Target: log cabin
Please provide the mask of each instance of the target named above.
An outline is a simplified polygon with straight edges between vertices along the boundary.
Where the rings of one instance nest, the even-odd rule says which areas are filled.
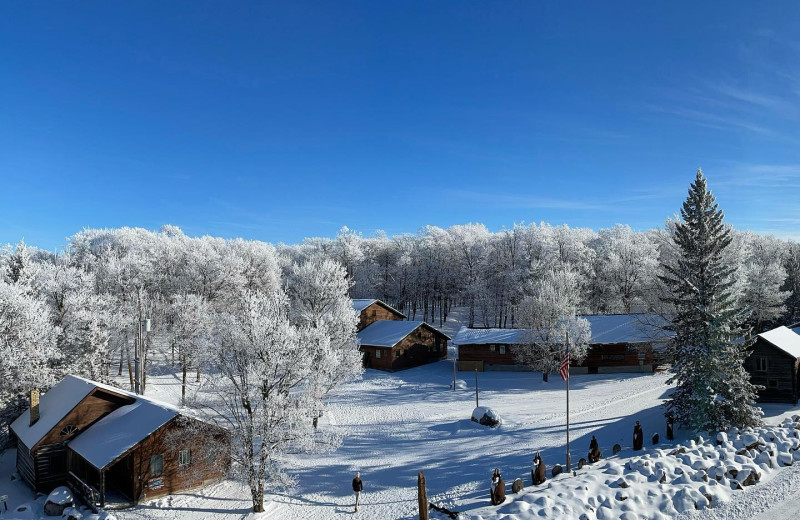
[[[374,299],[354,299],[352,302],[354,308],[359,314],[359,322],[357,328],[358,332],[375,322],[381,320],[392,320],[396,321],[403,320],[407,318],[404,314],[385,303],[380,300]]]
[[[570,368],[570,374],[586,374],[632,372],[652,372],[654,365],[654,352],[665,348],[668,336],[663,327],[665,323],[658,316],[651,314],[620,314],[616,315],[585,315],[579,316],[589,321],[592,335],[587,356],[584,361],[578,364],[573,362]],[[462,327],[453,341],[458,350],[459,370],[527,370],[515,359],[514,350],[528,341],[526,331],[522,329],[473,329]]]
[[[758,335],[745,362],[745,367],[750,375],[752,383],[763,387],[759,392],[759,402],[782,402],[796,404],[800,395],[800,382],[798,374],[800,363],[800,336],[792,329],[782,326]]]
[[[354,299],[353,306],[359,313],[358,338],[365,368],[372,368],[390,371],[405,369],[444,359],[447,355],[447,343],[450,338],[423,321],[406,321],[405,315],[382,301],[375,299]]]
[[[91,506],[109,508],[131,506],[143,500],[202,486],[224,478],[230,463],[230,434],[224,429],[183,415],[171,405],[75,376],[67,376],[39,399],[37,391],[32,392],[31,407],[12,423],[11,430],[17,446],[16,469],[24,480],[37,492],[47,493],[59,485],[68,485]]]
[[[407,321],[381,320],[373,323],[358,333],[360,348],[363,353],[365,367],[391,371],[409,368],[445,359],[447,355],[447,343],[450,338],[433,327],[422,321]]]

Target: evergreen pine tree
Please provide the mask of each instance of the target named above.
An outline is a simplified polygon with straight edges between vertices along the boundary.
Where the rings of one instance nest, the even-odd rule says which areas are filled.
[[[663,300],[674,309],[670,327],[674,334],[675,362],[671,381],[678,384],[667,405],[669,411],[680,424],[696,431],[724,430],[732,426],[743,427],[760,425],[762,413],[754,404],[757,394],[744,367],[744,361],[748,353],[750,330],[742,325],[748,316],[739,306],[735,289],[734,267],[725,264],[723,253],[731,242],[730,229],[723,224],[724,215],[707,186],[703,172],[699,169],[681,210],[681,221],[676,223],[672,238],[677,250],[673,261],[663,261],[660,278],[669,290]]]

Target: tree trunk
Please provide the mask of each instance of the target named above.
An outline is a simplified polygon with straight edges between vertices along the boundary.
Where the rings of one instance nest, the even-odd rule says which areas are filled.
[[[181,403],[185,405],[185,399],[187,379],[187,368],[185,360],[183,360],[182,365],[182,390]]]
[[[543,380],[544,382],[548,382],[549,376],[549,372],[545,371],[543,371],[542,376],[543,376]]]
[[[201,371],[199,363],[198,364],[196,374],[196,382],[199,383],[200,381]]]

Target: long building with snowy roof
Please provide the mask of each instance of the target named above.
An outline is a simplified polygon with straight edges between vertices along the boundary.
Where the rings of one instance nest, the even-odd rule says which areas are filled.
[[[589,322],[591,333],[590,348],[585,360],[578,364],[574,362],[570,369],[571,373],[643,372],[652,372],[654,365],[654,353],[662,349],[669,337],[665,329],[666,322],[654,314],[616,314],[612,315],[580,315]],[[459,368],[463,370],[526,370],[524,366],[517,362],[515,351],[522,345],[534,342],[529,332],[522,329],[490,328],[483,329],[462,327],[453,340],[458,350]]]

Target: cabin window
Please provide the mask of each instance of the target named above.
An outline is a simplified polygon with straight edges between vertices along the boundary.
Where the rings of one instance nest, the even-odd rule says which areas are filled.
[[[206,461],[208,464],[212,464],[216,462],[218,457],[218,451],[216,446],[212,444],[208,448],[206,455]]]
[[[379,350],[375,350],[375,357],[376,359],[380,359],[381,357],[381,351]]]
[[[67,437],[72,436],[79,432],[79,428],[73,425],[67,425],[62,428],[60,432],[60,436]]]
[[[768,368],[768,359],[765,357],[757,357],[755,358],[756,366],[756,371],[761,372],[767,372]]]
[[[495,345],[491,344],[493,345],[490,345],[490,351],[495,351]]]
[[[179,466],[186,466],[191,464],[191,452],[188,448],[184,450],[180,450],[179,453]]]
[[[150,477],[156,477],[163,475],[163,455],[162,454],[151,456],[150,463]]]
[[[500,354],[504,354],[506,353],[506,349],[505,345],[501,345],[499,348],[500,350]]]
[[[398,358],[400,357],[401,353],[399,350],[395,352],[395,357]]]
[[[771,388],[775,389],[778,388],[778,381],[773,379],[769,379],[771,380],[768,380],[768,387]]]

